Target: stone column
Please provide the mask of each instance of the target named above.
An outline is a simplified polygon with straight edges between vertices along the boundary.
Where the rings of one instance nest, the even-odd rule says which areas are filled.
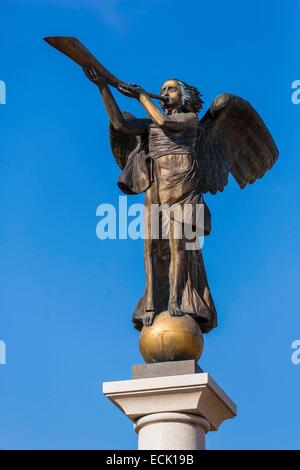
[[[138,434],[138,449],[141,450],[171,450],[205,450],[205,435],[210,429],[209,423],[205,418],[195,415],[187,413],[154,413],[138,419],[134,427],[135,430]]]
[[[205,436],[208,431],[216,431],[224,420],[234,417],[236,413],[236,406],[224,392],[209,375],[198,370],[195,360],[166,363],[149,364],[133,367],[133,379],[121,381],[103,383],[103,392],[127,417],[133,421],[135,430],[138,434],[138,450],[205,450]]]

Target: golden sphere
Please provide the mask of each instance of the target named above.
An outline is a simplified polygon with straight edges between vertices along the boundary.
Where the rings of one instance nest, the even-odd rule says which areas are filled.
[[[141,333],[140,340],[140,351],[146,363],[164,362],[169,361],[188,360],[193,359],[197,361],[200,357],[203,351],[204,343],[203,336],[201,330],[195,321],[189,315],[179,316],[171,316],[167,310],[155,317],[154,323],[150,326],[144,326]]]

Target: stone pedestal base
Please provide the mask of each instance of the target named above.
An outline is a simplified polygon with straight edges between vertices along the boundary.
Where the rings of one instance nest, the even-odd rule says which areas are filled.
[[[137,378],[123,381],[109,382],[103,384],[103,393],[127,416],[134,422],[134,428],[138,435],[138,450],[205,450],[205,436],[208,431],[216,431],[222,422],[236,415],[236,406],[207,373],[198,372],[194,361],[180,361],[176,363],[170,363],[170,368],[166,362],[160,365],[150,364],[143,366],[138,366],[138,372],[143,378]],[[176,375],[176,369],[180,370],[180,375]],[[137,376],[137,369],[134,369],[134,375]],[[168,370],[171,370],[172,375],[168,375]],[[153,378],[153,374],[161,375]]]

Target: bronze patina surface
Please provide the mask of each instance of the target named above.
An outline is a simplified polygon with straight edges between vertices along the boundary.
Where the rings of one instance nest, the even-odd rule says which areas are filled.
[[[198,358],[201,347],[201,331],[205,334],[217,325],[217,314],[209,288],[201,248],[195,244],[194,249],[186,249],[189,242],[197,240],[197,229],[203,229],[205,236],[210,234],[210,213],[204,202],[203,194],[224,191],[231,173],[242,189],[262,177],[271,169],[278,157],[276,144],[262,119],[249,102],[238,96],[226,92],[218,95],[202,118],[197,117],[203,106],[202,96],[198,89],[178,79],[169,79],[162,84],[159,94],[147,93],[142,87],[125,83],[109,72],[76,38],[46,38],[45,40],[83,67],[85,74],[98,88],[110,121],[109,129],[111,148],[117,163],[122,170],[117,184],[125,194],[145,193],[145,205],[148,210],[155,205],[165,205],[171,209],[168,220],[168,236],[153,237],[153,222],[150,210],[145,211],[145,230],[149,235],[145,240],[145,254],[146,288],[133,313],[134,327],[142,331],[141,350],[147,362]],[[127,112],[121,112],[117,103],[111,92],[109,84],[128,97],[137,99],[147,112],[147,118],[138,118]],[[179,220],[171,210],[189,206],[191,210],[190,217]],[[204,208],[205,224],[199,227],[197,215],[200,207]],[[186,227],[194,229],[194,239],[186,236]],[[175,234],[179,224],[183,230],[180,239]],[[159,108],[150,97],[159,99],[162,104]],[[162,218],[160,224],[166,223]]]
[[[158,315],[151,326],[143,327],[140,338],[140,351],[146,363],[156,363],[170,361],[193,360],[198,361],[202,353],[204,345],[202,332],[198,325],[191,317],[187,315],[172,317],[167,310]]]

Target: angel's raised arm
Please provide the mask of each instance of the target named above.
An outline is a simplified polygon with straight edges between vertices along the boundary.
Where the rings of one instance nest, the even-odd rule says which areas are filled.
[[[93,67],[87,68],[83,69],[88,78],[94,83],[96,84],[100,91],[106,111],[113,126],[117,131],[123,132],[128,134],[137,135],[141,135],[145,133],[147,129],[147,120],[131,117],[126,118],[120,109],[112,94],[108,85],[105,79],[98,74]]]
[[[143,91],[141,91],[138,98],[143,107],[145,108],[154,123],[161,127],[162,129],[166,129],[170,131],[177,132],[182,131],[188,128],[198,125],[198,119],[196,114],[191,112],[187,113],[180,113],[172,115],[167,115],[160,110],[152,101],[147,93]]]
[[[171,114],[166,114],[160,110],[158,106],[152,101],[148,93],[139,86],[131,84],[129,85],[124,84],[119,87],[119,91],[130,97],[137,98],[147,112],[148,112],[149,116],[154,123],[163,129],[166,129],[170,131],[177,132],[184,130],[191,127],[198,126],[198,119],[196,113],[191,112]]]

